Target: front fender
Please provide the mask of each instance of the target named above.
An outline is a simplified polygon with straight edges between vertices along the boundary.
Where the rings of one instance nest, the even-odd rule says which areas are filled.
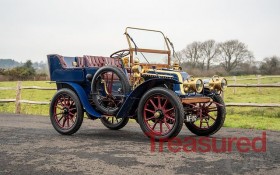
[[[154,87],[157,87],[166,84],[182,84],[178,81],[173,79],[155,78],[146,81],[138,86],[136,89],[129,94],[124,103],[119,111],[116,116],[118,118],[122,118],[127,117],[134,114],[138,106],[138,103],[145,92]]]
[[[59,83],[70,85],[68,86],[72,87],[78,96],[79,99],[82,104],[82,106],[85,110],[90,116],[97,117],[97,118],[101,117],[101,114],[96,111],[91,105],[88,99],[88,97],[85,91],[79,84],[70,82],[61,82]]]

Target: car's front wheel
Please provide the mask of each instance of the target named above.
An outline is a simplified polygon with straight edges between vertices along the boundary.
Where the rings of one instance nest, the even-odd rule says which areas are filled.
[[[144,94],[139,103],[138,110],[138,121],[140,125],[143,132],[149,137],[151,137],[158,141],[160,140],[167,141],[167,140],[177,136],[181,130],[183,123],[184,110],[181,102],[177,95],[172,91],[168,89],[160,87],[155,87]]]

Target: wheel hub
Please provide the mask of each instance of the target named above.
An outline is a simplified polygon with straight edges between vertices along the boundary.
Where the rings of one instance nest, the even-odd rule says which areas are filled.
[[[157,110],[154,114],[154,117],[158,119],[165,117],[164,116],[163,112],[161,110]]]
[[[65,115],[69,113],[69,112],[68,108],[63,108],[63,114],[65,114]]]

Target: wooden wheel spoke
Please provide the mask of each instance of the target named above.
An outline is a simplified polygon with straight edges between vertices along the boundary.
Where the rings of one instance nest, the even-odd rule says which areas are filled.
[[[55,106],[55,108],[57,108],[61,110],[63,110],[63,108],[59,106]]]
[[[53,116],[55,116],[63,114],[62,112],[60,113],[58,113]]]
[[[165,101],[162,107],[163,108],[165,108],[167,104],[168,100],[166,98]]]
[[[67,118],[67,126],[70,127],[70,125],[69,120],[71,119]]]
[[[157,119],[153,116],[149,118],[144,119],[147,121],[154,119]]]
[[[171,117],[170,115],[166,114],[165,117],[173,121],[175,121],[175,118]]]
[[[166,121],[165,119],[164,122],[166,126],[169,130],[171,129],[170,126]]]
[[[175,109],[174,108],[173,106],[172,108],[165,110],[165,113],[167,113]]]
[[[161,108],[161,97],[159,96],[157,97],[158,101],[158,108]]]
[[[146,108],[146,109],[143,110],[150,112],[151,113],[155,113],[157,111],[151,110]]]
[[[157,109],[157,107],[153,101],[153,100],[150,99],[149,102],[153,105],[154,109]]]
[[[63,117],[64,119],[64,116],[61,116],[59,120],[57,121],[60,122]]]
[[[208,107],[212,105],[213,103],[214,102],[210,102],[206,107]]]
[[[62,126],[65,127],[66,119],[66,117],[64,117],[63,121]]]
[[[202,128],[202,125],[203,121],[202,120],[204,119],[200,119],[200,128]]]
[[[156,124],[157,126],[158,121],[159,120],[156,120],[152,128],[154,131]]]
[[[73,117],[70,117],[70,119],[74,125],[75,121],[73,119]]]
[[[215,121],[216,121],[216,118],[215,118],[208,114],[209,117]]]

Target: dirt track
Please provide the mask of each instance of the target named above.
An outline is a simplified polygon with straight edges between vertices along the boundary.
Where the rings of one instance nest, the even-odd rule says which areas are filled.
[[[164,144],[164,152],[158,152],[158,147],[156,147],[157,151],[151,153],[150,140],[144,136],[138,124],[134,122],[129,122],[127,126],[119,131],[112,131],[105,128],[100,121],[93,121],[86,118],[81,128],[74,136],[63,136],[58,134],[52,127],[48,117],[37,116],[15,115],[0,114],[0,174],[102,174],[175,174],[280,174],[280,132],[267,131],[267,150],[263,153],[256,153],[252,151],[245,153],[238,152],[236,148],[231,153],[199,152],[188,152],[180,151],[174,154],[168,150],[167,144]],[[253,130],[221,128],[223,129],[213,136],[220,144],[222,138],[237,137],[248,137],[249,139],[262,136],[262,131]],[[182,139],[193,135],[184,127],[178,138]],[[200,137],[192,137],[197,140]]]

